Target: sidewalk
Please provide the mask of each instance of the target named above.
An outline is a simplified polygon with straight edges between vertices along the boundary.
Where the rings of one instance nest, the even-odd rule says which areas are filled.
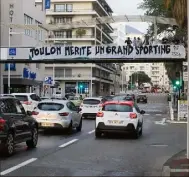
[[[169,159],[167,161],[163,166],[162,172],[162,176],[166,176],[168,177],[168,176],[172,177],[179,176],[189,176],[189,159],[186,158],[186,150],[184,150],[176,154]]]

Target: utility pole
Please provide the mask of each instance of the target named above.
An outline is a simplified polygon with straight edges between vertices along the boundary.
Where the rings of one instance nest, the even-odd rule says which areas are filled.
[[[187,104],[188,105],[187,110],[187,114],[188,112],[187,117],[187,159],[189,159],[189,105]],[[187,0],[187,15],[188,19],[187,17],[188,23],[187,30],[188,32],[188,36],[186,37],[188,37],[187,41],[189,41],[188,39],[189,39],[189,3]],[[188,81],[187,96],[187,100],[189,104],[189,68],[188,71]],[[187,55],[188,67],[189,65],[189,54],[187,54]],[[187,51],[189,51],[189,45],[186,46],[188,47]]]

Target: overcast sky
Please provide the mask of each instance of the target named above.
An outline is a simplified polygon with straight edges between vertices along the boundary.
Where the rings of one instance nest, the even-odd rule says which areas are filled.
[[[138,5],[142,2],[144,1],[142,0],[106,0],[107,2],[110,6],[116,15],[143,15],[144,13],[145,12],[139,9],[137,9]],[[133,27],[138,29],[140,31],[144,33],[145,33],[148,27],[148,24],[146,23],[130,23],[132,22],[128,23],[127,24]]]

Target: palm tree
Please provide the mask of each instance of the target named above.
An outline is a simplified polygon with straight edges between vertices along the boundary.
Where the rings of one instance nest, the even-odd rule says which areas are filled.
[[[176,20],[179,26],[180,27],[185,28],[187,25],[187,0],[164,0],[165,5],[166,9],[170,9],[172,12],[173,16]]]

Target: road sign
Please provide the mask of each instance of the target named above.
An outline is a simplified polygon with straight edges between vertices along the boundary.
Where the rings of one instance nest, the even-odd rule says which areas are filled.
[[[16,56],[16,48],[9,48],[9,56]]]

